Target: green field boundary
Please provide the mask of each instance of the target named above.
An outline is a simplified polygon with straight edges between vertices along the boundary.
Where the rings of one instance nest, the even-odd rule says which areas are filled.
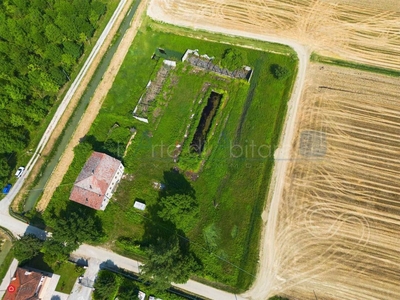
[[[356,69],[358,70],[381,74],[396,77],[400,77],[400,71],[396,70],[379,67],[370,65],[353,62],[348,61],[329,57],[318,55],[320,54],[312,53],[311,58],[310,56],[310,61],[314,62],[318,62],[327,64],[340,66],[343,67]]]
[[[298,56],[294,49],[286,45],[249,38],[239,36],[207,31],[205,30],[177,26],[151,19],[150,17],[146,17],[145,24],[154,30],[178,35],[217,43],[230,45],[257,50],[276,53],[277,54]]]

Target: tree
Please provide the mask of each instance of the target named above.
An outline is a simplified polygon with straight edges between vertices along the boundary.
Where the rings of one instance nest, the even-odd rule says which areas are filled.
[[[83,242],[92,241],[98,241],[103,235],[101,224],[97,217],[87,214],[83,209],[76,212],[65,213],[64,217],[59,219],[55,224],[52,237],[46,240],[44,247],[45,256],[49,264],[53,263],[57,261],[62,261],[68,258],[69,254],[78,248]]]
[[[0,153],[10,153],[21,150],[22,149],[27,146],[27,145],[29,141],[29,137],[27,132],[23,127],[20,127],[16,128],[8,128],[8,130],[0,130]]]
[[[73,250],[72,250],[68,248],[62,243],[56,240],[51,237],[52,238],[47,238],[44,244],[42,251],[44,252],[43,260],[50,266],[55,264],[56,263],[66,261]]]
[[[99,272],[94,285],[95,291],[94,289],[93,297],[94,299],[99,300],[114,299],[118,288],[117,275],[109,271],[105,270],[103,270],[99,271]]]
[[[35,235],[31,234],[27,234],[25,235],[20,237],[20,239],[15,242],[14,247],[14,252],[15,258],[21,262],[23,262],[29,260],[38,255],[43,245],[43,241],[36,237]]]
[[[234,49],[230,48],[225,50],[222,56],[222,58],[220,62],[221,67],[225,68],[232,71],[240,68],[243,67],[245,59],[244,58],[244,54],[237,49]]]
[[[118,299],[121,300],[126,300],[137,299],[138,295],[138,291],[139,289],[137,285],[135,285],[133,281],[129,279],[125,278],[123,278],[120,286],[118,292]]]
[[[10,172],[10,167],[8,163],[8,161],[5,157],[1,157],[3,158],[0,158],[0,179],[8,177]]]
[[[0,107],[2,111],[0,122],[0,140],[0,153],[20,152],[25,146],[28,139],[20,137],[19,132],[25,133],[28,129],[26,136],[36,131],[35,126],[42,122],[56,99],[56,94],[68,79],[68,74],[72,71],[83,52],[86,41],[92,36],[101,15],[106,11],[108,1],[90,0],[14,0],[10,1],[0,1]],[[18,127],[18,132],[10,132],[10,127]]]
[[[162,291],[170,287],[171,283],[186,283],[190,275],[199,267],[190,253],[184,253],[181,248],[178,238],[174,236],[168,239],[159,238],[155,244],[149,246],[147,251],[148,259],[146,263],[141,267],[140,276],[143,280],[150,282],[155,289],[159,291]]]
[[[170,221],[175,224],[176,227],[185,231],[189,230],[193,225],[198,214],[198,204],[195,198],[189,195],[185,194],[174,194],[174,195],[162,197],[159,203],[161,208],[158,214],[164,221]]]
[[[275,78],[279,80],[282,79],[284,79],[290,74],[288,69],[285,67],[281,66],[277,64],[272,64],[270,68],[270,70],[272,74],[274,77]]]

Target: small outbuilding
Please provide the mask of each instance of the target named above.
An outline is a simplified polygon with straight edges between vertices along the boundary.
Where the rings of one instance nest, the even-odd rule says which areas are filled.
[[[144,211],[146,207],[146,206],[145,204],[138,201],[135,201],[134,204],[134,208]]]

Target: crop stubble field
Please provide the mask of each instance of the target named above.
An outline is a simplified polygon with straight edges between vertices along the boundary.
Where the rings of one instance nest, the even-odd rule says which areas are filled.
[[[400,299],[400,254],[400,243],[397,235],[400,230],[400,189],[398,183],[400,168],[398,134],[400,130],[400,119],[399,78],[386,76],[333,66],[311,63],[307,72],[307,80],[300,104],[290,158],[289,168],[284,179],[285,184],[277,215],[277,226],[272,233],[267,231],[267,237],[273,237],[264,250],[268,263],[263,264],[255,285],[245,295],[252,299],[264,299],[275,294],[283,294],[294,299],[352,299]],[[400,8],[397,1],[358,1],[342,0],[336,1],[282,0],[235,1],[221,0],[194,2],[186,0],[152,0],[153,14],[157,12],[176,24],[205,29],[220,30],[228,34],[230,29],[285,38],[295,41],[320,54],[390,69],[400,69]]]
[[[350,4],[345,0],[338,1],[320,0],[205,0],[201,1],[179,0],[153,0],[152,5],[178,21],[184,21],[196,28],[200,24],[210,24],[233,29],[243,30],[254,33],[265,33],[295,40],[320,54],[333,56],[362,63],[372,64],[377,66],[396,69],[400,68],[400,21],[399,3],[395,1],[366,1],[362,2],[354,1]]]
[[[275,266],[268,266],[265,291],[274,291],[299,299],[312,299],[315,291],[319,299],[398,299],[400,294],[400,274],[398,270],[400,263],[398,234],[400,230],[400,189],[399,184],[400,167],[398,134],[400,130],[400,100],[398,95],[400,79],[351,69],[312,63],[309,68],[308,76],[299,114],[292,155],[285,181],[284,193],[280,205],[273,249],[268,254],[274,256]]]

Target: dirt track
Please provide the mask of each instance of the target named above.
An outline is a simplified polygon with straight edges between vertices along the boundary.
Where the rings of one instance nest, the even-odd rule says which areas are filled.
[[[147,4],[147,0],[142,0],[135,13],[134,20],[122,40],[107,70],[104,74],[103,78],[96,90],[83,116],[56,167],[47,183],[42,197],[36,208],[39,212],[45,210],[55,190],[60,184],[74,157],[73,148],[78,144],[80,139],[85,136],[96,117],[108,92],[111,87],[115,77],[125,57],[141,23],[142,18]],[[130,0],[125,9],[126,13],[127,12],[132,2]],[[122,18],[126,15],[122,14]]]
[[[289,145],[289,149],[283,147],[275,154],[276,160],[274,190],[269,197],[277,199],[263,214],[266,226],[263,238],[259,273],[253,288],[244,295],[252,299],[264,299],[275,294],[285,294],[295,299],[315,299],[314,290],[319,299],[400,299],[399,285],[400,245],[396,236],[400,223],[399,191],[397,180],[400,168],[398,157],[400,151],[396,136],[400,129],[399,79],[345,69],[312,64],[307,80],[306,94],[301,98],[299,114],[288,115],[282,146]],[[388,68],[400,69],[400,16],[396,1],[389,1],[382,5],[377,1],[352,2],[354,6],[347,5],[350,0],[339,0],[340,4],[331,4],[329,0],[317,1],[303,0],[223,1],[152,0],[148,13],[153,18],[177,25],[224,33],[258,38],[263,37],[275,41],[277,37],[286,42],[300,43],[318,53]],[[288,132],[298,134],[287,143]],[[305,157],[314,153],[321,155],[316,158]],[[300,122],[295,126],[294,117]],[[394,11],[383,11],[383,7]]]

